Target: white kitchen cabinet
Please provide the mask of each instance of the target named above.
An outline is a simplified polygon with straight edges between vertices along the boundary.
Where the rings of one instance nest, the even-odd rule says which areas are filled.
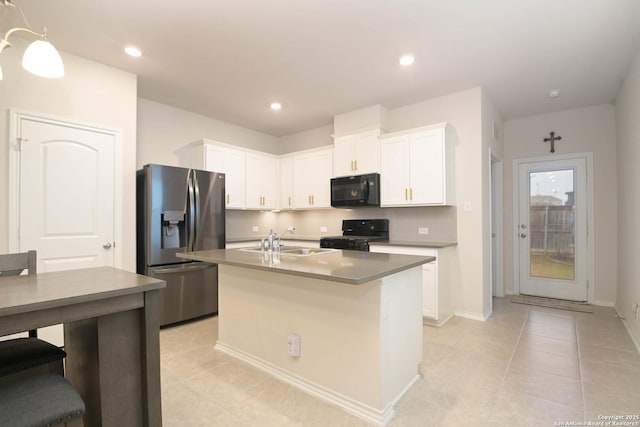
[[[325,208],[330,207],[330,181],[332,173],[332,149],[323,149],[293,156],[293,193],[294,207],[297,209],[308,209]]]
[[[422,296],[423,318],[425,323],[437,326],[441,326],[453,316],[454,308],[450,266],[453,251],[453,247],[441,248],[425,248],[401,246],[377,245],[372,243],[370,246],[370,252],[427,256],[435,256],[436,260],[431,263],[422,265]]]
[[[378,138],[380,134],[380,130],[373,130],[369,131],[334,138],[333,164],[333,177],[365,174],[370,173],[380,173],[380,144]]]
[[[251,209],[270,210],[278,208],[279,198],[278,159],[274,156],[252,152],[246,152],[246,192],[245,194],[246,208]]]
[[[226,192],[225,199],[227,209],[245,209],[245,152],[214,141],[206,140],[202,142],[189,147],[190,155],[185,157],[181,158],[181,165],[185,167],[225,173],[225,188]]]
[[[294,208],[293,179],[293,157],[281,157],[279,160],[279,182],[280,192],[279,196],[280,202],[278,207],[282,210],[290,210]]]
[[[453,145],[448,127],[445,123],[381,136],[381,207],[406,206],[454,205],[453,187]]]

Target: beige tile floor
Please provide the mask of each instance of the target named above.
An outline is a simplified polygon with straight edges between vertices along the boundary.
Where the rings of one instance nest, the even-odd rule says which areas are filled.
[[[597,421],[599,415],[640,415],[640,356],[626,330],[611,308],[596,308],[595,314],[589,314],[513,304],[505,299],[494,299],[494,313],[485,323],[456,317],[440,328],[424,326],[424,357],[419,369],[423,376],[396,405],[396,414],[389,426],[554,426],[558,422],[574,421],[578,422]],[[369,424],[213,349],[217,334],[217,317],[161,330],[162,396],[164,426],[365,426]]]

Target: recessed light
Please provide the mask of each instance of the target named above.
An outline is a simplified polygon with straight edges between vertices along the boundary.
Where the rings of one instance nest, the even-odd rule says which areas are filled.
[[[400,65],[404,66],[408,66],[413,64],[415,60],[415,58],[413,55],[407,54],[408,55],[403,55],[399,60]]]
[[[560,94],[560,90],[556,89],[552,90],[550,90],[548,94],[548,97],[554,99],[552,98],[557,98]]]
[[[280,110],[282,109],[282,105],[281,104],[277,102],[274,102],[270,104],[270,108],[273,110]]]
[[[124,49],[127,54],[133,57],[140,57],[142,54],[142,52],[138,49],[134,47],[130,46]]]

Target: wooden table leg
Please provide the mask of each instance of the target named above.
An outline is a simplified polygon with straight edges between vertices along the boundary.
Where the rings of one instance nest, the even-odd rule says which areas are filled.
[[[84,425],[97,426],[109,426],[116,425],[156,427],[162,426],[161,411],[159,338],[158,290],[145,292],[145,306],[139,309],[130,310],[65,324],[65,348],[68,354],[66,361],[66,376],[79,392],[88,406]]]

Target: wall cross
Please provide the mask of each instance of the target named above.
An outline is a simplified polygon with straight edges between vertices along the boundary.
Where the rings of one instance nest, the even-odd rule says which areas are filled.
[[[553,132],[550,132],[550,137],[546,138],[544,138],[543,142],[550,142],[550,152],[553,153],[555,152],[555,141],[558,141],[562,139],[560,136],[555,137],[555,132],[551,131]]]

